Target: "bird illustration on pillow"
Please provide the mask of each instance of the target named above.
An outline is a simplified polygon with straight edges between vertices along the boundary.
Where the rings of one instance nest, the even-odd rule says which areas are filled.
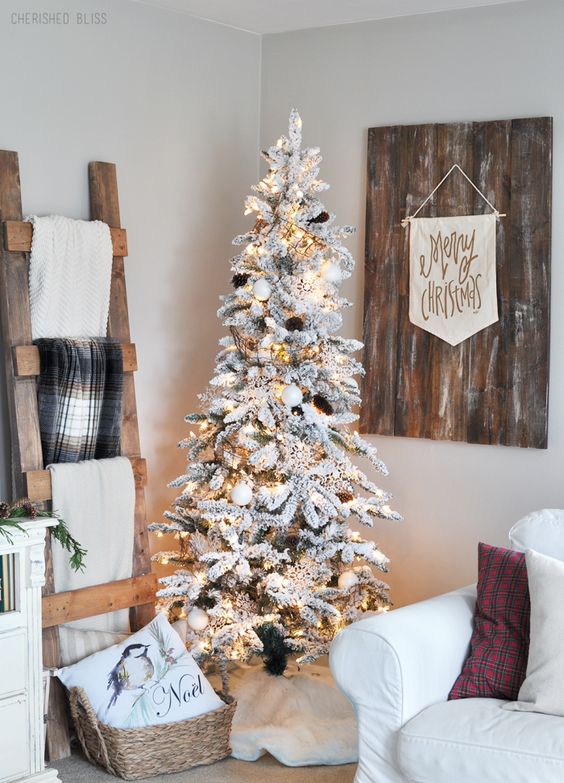
[[[113,692],[107,709],[111,708],[116,702],[121,693],[125,690],[145,689],[145,685],[152,679],[155,670],[154,665],[148,655],[149,645],[141,644],[132,644],[124,648],[119,661],[109,674],[107,689]]]

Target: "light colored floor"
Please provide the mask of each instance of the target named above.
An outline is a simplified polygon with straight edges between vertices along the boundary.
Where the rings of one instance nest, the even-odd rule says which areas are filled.
[[[355,775],[356,765],[326,766],[291,768],[279,764],[273,757],[267,755],[255,762],[243,762],[231,758],[206,767],[201,767],[182,773],[160,776],[149,779],[153,783],[352,783]],[[89,764],[81,755],[75,755],[54,765],[58,770],[61,783],[108,783],[117,779],[100,769]]]

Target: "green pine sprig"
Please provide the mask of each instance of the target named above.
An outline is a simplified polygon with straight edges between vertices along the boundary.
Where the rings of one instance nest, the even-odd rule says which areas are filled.
[[[13,542],[13,531],[26,532],[18,520],[25,518],[58,518],[58,524],[51,529],[51,536],[66,550],[71,553],[69,560],[71,567],[74,571],[84,571],[87,551],[71,534],[65,522],[53,511],[38,510],[29,500],[25,499],[10,505],[6,503],[0,503],[0,536],[4,537],[9,543]]]

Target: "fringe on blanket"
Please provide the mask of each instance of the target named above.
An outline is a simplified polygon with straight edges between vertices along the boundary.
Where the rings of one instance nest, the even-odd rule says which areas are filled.
[[[40,354],[40,374],[38,382],[38,402],[40,431],[45,465],[113,457],[120,455],[120,442],[122,411],[123,373],[123,360],[120,342],[109,338],[44,338],[35,341]]]

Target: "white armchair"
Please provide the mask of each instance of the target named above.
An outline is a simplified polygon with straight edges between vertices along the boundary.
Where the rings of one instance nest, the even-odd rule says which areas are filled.
[[[359,763],[355,783],[523,783],[561,783],[564,779],[564,718],[536,713],[503,710],[504,701],[486,698],[447,701],[448,694],[461,669],[469,648],[476,592],[474,587],[468,587],[391,612],[373,616],[349,626],[335,638],[330,653],[330,664],[335,680],[354,706],[358,722],[359,742]],[[564,560],[564,511],[545,510],[533,514],[516,524],[510,532],[511,546],[522,551],[527,547]]]
[[[474,587],[469,587],[384,614],[373,616],[352,625],[336,637],[331,649],[330,662],[333,677],[355,707],[359,730],[359,765],[355,783],[405,783],[407,779],[398,768],[397,755],[398,732],[410,719],[432,704],[445,701],[467,655],[472,631],[472,620],[476,593]]]

